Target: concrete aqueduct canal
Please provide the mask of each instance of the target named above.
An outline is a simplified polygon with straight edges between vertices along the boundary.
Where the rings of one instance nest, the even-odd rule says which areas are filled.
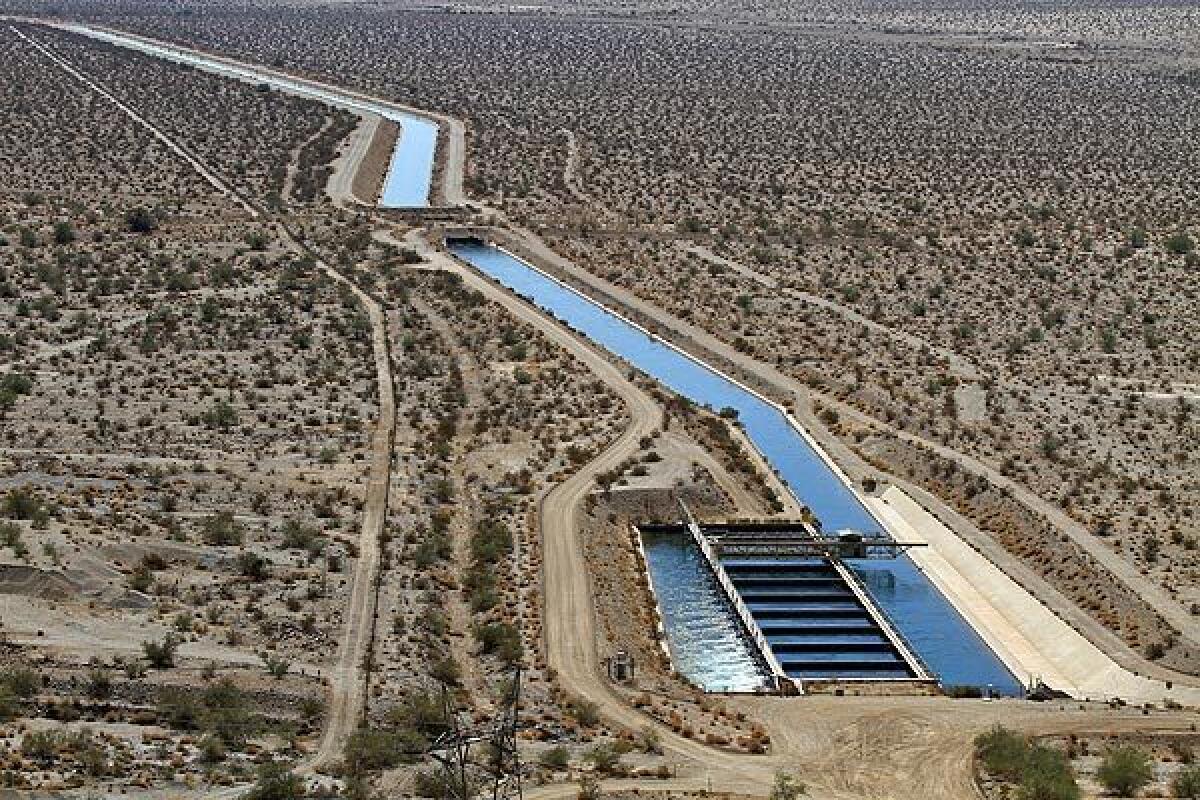
[[[451,254],[588,336],[592,341],[698,405],[736,410],[745,432],[801,503],[812,510],[825,531],[851,530],[869,535],[889,535],[885,526],[867,509],[849,482],[796,421],[780,407],[502,249],[478,241],[451,242]],[[893,560],[848,562],[862,586],[928,668],[946,685],[990,686],[1001,693],[1016,694],[1023,688],[982,639],[906,555]],[[726,608],[716,598],[687,543],[659,535],[646,549],[677,665],[696,682],[716,690],[750,690],[763,679]],[[770,604],[770,586],[788,582],[788,574],[816,591],[815,603],[800,603],[790,617],[785,604],[768,610],[771,646],[777,655],[804,653],[804,659],[794,658],[796,677],[901,673],[892,660],[870,655],[878,650],[878,637],[835,593],[819,563],[805,568],[747,565],[734,569],[752,603]],[[380,203],[383,208],[421,208],[429,205],[439,126],[429,118],[331,86],[112,31],[63,24],[65,30],[239,80],[261,84],[360,113],[378,114],[401,127]],[[839,639],[850,646],[838,650]]]

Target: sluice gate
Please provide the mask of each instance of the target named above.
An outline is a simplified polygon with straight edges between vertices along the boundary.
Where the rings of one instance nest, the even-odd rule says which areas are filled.
[[[826,537],[807,521],[700,525],[681,502],[682,526],[699,548],[749,639],[756,645],[778,691],[800,693],[806,681],[880,681],[935,682],[934,676],[863,587],[859,578],[842,559],[892,558],[913,546],[882,537],[865,537],[852,532]]]

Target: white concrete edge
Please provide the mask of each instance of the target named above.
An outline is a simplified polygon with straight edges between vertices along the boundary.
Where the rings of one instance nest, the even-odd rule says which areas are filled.
[[[931,544],[930,552],[942,562],[923,570],[976,631],[1018,677],[1041,678],[1049,686],[1066,692],[1075,699],[1090,701],[1108,701],[1118,698],[1135,703],[1163,703],[1173,700],[1193,705],[1200,704],[1200,687],[1138,675],[1122,667],[1087,638],[1073,628],[900,488],[894,486],[889,489],[897,492],[920,513],[926,516],[956,552],[943,554]],[[971,581],[957,563],[964,559],[981,570],[980,581]],[[966,593],[975,593],[980,610],[987,609],[996,615],[991,621],[972,610]],[[1015,650],[1026,649],[1025,659],[1010,646],[992,644],[999,638],[1013,634]],[[909,524],[900,509],[883,498],[878,498],[905,524]],[[953,578],[962,583],[963,594],[947,585]],[[948,572],[939,577],[938,570],[943,568]]]
[[[1001,661],[1009,672],[1023,685],[1029,686],[1022,676],[1030,676],[1038,671],[1020,660],[993,628],[977,616],[956,590],[951,587],[943,574],[929,562],[927,555],[915,547],[909,554],[914,566],[922,572]],[[877,516],[884,517],[889,513],[898,514],[884,498],[867,498],[876,508]],[[926,542],[913,530],[913,535],[908,541],[922,541],[929,550],[940,556],[933,543]],[[889,520],[895,529],[912,528],[902,521]],[[943,559],[946,569],[954,569],[953,565]]]

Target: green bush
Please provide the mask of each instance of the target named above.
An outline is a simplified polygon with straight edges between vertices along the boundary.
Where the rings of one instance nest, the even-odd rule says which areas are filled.
[[[345,758],[347,767],[350,773],[356,775],[397,767],[402,764],[414,763],[427,745],[427,740],[417,732],[412,730],[393,731],[370,729],[360,729],[350,736],[345,749]]]
[[[227,546],[240,545],[244,538],[244,527],[236,520],[231,512],[222,511],[205,518],[201,524],[202,537],[207,545],[214,546]]]
[[[1192,766],[1178,772],[1174,777],[1171,784],[1172,795],[1177,798],[1186,798],[1190,800],[1200,799],[1200,767]]]
[[[6,494],[3,505],[3,515],[13,520],[34,520],[40,515],[45,513],[40,499],[27,487],[19,487],[11,490]]]
[[[444,705],[436,692],[414,690],[406,694],[401,702],[389,710],[386,717],[388,725],[394,728],[401,728],[414,730],[429,738],[434,738],[448,729],[449,725]]]
[[[1107,752],[1096,774],[1099,781],[1111,792],[1120,796],[1131,796],[1153,779],[1153,768],[1148,755],[1142,750],[1132,747],[1116,747]]]
[[[597,771],[607,775],[617,771],[620,763],[620,756],[610,744],[597,744],[586,753],[585,758],[592,763]]]
[[[599,709],[597,705],[593,702],[584,698],[575,698],[568,702],[567,706],[567,710],[572,717],[583,727],[593,727],[599,723],[600,719]]]
[[[1018,785],[1018,797],[1022,800],[1079,800],[1080,791],[1067,758],[1060,752],[1038,745],[1030,745],[1026,737],[997,725],[990,731],[975,737],[976,753],[985,770],[996,777]]]
[[[1000,726],[996,726],[990,731],[975,738],[976,752],[986,771],[996,777],[1014,781],[1019,779],[1026,763],[1030,747],[1024,737]]]
[[[569,763],[569,752],[565,747],[557,746],[543,752],[539,758],[539,763],[546,768],[553,770],[561,771],[566,769]]]
[[[520,661],[523,653],[523,648],[519,632],[513,625],[501,622],[474,626],[473,631],[474,636],[480,643],[485,653],[494,653],[507,663],[512,664]]]
[[[1022,800],[1078,800],[1081,794],[1069,763],[1063,753],[1036,745],[1029,749],[1019,786],[1018,797]]]
[[[1171,253],[1177,255],[1185,255],[1192,252],[1195,248],[1195,241],[1185,232],[1181,231],[1167,238],[1165,243],[1166,249]]]
[[[11,720],[17,715],[18,709],[18,703],[17,699],[9,687],[0,683],[0,722],[5,722]]]
[[[226,746],[220,737],[210,734],[200,740],[198,747],[199,747],[201,761],[206,764],[215,764],[224,761],[227,755]]]
[[[772,789],[769,796],[770,800],[794,800],[806,794],[807,788],[805,784],[797,780],[790,774],[783,770],[776,770]]]
[[[33,760],[44,763],[49,763],[56,758],[62,741],[55,731],[33,731],[25,734],[20,748],[23,755]]]
[[[255,784],[250,791],[242,796],[248,800],[294,800],[305,797],[306,793],[304,780],[290,771],[285,765],[274,763],[269,763],[262,766],[259,770]]]
[[[174,666],[175,653],[181,641],[174,635],[169,633],[159,642],[143,641],[142,645],[145,657],[152,667],[159,669],[167,669]]]

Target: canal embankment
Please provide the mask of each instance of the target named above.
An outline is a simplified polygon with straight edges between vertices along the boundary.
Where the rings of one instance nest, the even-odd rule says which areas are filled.
[[[454,256],[561,319],[600,346],[681,395],[711,408],[733,408],[746,432],[799,498],[833,531],[846,528],[871,533],[882,531],[882,524],[871,516],[843,475],[834,473],[784,409],[743,385],[511,253],[477,242],[452,242],[449,249]],[[1014,678],[948,602],[908,560],[902,556],[885,566],[855,567],[875,601],[884,608],[921,656],[947,684],[990,685],[1007,694],[1021,691]]]
[[[400,142],[393,150],[380,201],[380,207],[408,208],[428,206],[435,193],[433,185],[440,126],[446,128],[446,151],[443,156],[443,183],[435,190],[438,197],[454,203],[462,202],[462,168],[465,150],[465,132],[461,123],[451,118],[331,85],[314,78],[294,75],[264,66],[246,64],[227,57],[179,45],[160,42],[126,32],[99,27],[44,20],[31,21],[237,80],[267,86],[286,93],[319,101],[361,115],[376,114],[395,123],[400,129]]]
[[[610,309],[697,359],[712,360],[743,384],[779,404],[785,405],[801,427],[816,426],[809,433],[821,449],[838,454],[837,465],[846,473],[885,479],[818,424],[807,402],[805,388],[770,365],[757,363],[731,351],[730,347],[688,323],[674,319],[624,289],[584,271],[554,253],[532,235],[518,230],[493,233],[493,240],[558,281],[592,300]],[[1184,675],[1182,681],[1168,671],[1147,663],[1124,664],[1123,652],[1115,652],[1104,636],[1098,646],[1060,618],[1065,613],[1076,626],[1084,613],[1074,608],[1057,608],[1040,601],[1013,580],[1023,599],[1036,605],[1057,622],[1056,629],[1068,630],[1102,657],[1075,661],[1077,679],[1063,679],[1074,695],[1102,696],[1084,687],[1100,688],[1111,683],[1111,695],[1147,697],[1146,702],[1162,702],[1164,697],[1181,698],[1180,688],[1191,685]],[[1040,677],[1048,683],[1054,679],[1035,637],[1027,637],[1020,629],[1021,616],[1000,614],[988,605],[992,598],[970,604],[952,591],[944,598],[981,637],[986,634],[996,647],[996,658],[1022,683]],[[973,563],[973,570],[1008,577],[977,546],[979,542],[966,543],[960,530],[945,541]],[[944,559],[926,558],[912,566],[933,584],[949,586],[956,580],[956,570]],[[1032,650],[1026,648],[1023,655],[1015,657],[1003,642],[1024,637],[1035,643]],[[913,527],[891,525],[888,532],[901,541],[915,537]],[[933,499],[936,514],[955,515]],[[898,590],[893,580],[884,590]],[[1124,676],[1115,682],[1108,681],[1112,675]],[[1043,646],[1053,649],[1055,642],[1046,641]]]
[[[1122,700],[1132,703],[1163,703],[1169,700],[1188,705],[1200,705],[1200,689],[1173,681],[1139,675],[1122,667],[954,533],[946,525],[898,487],[891,486],[870,501],[882,517],[911,540],[923,540],[930,546],[911,551],[913,559],[947,597],[959,608],[1007,666],[1026,684],[1042,682],[1082,700]]]

